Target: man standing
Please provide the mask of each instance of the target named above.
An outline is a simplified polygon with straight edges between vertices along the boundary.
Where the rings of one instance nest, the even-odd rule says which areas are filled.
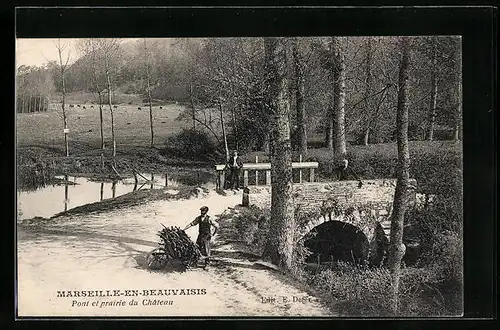
[[[361,188],[363,184],[361,180],[357,174],[355,172],[349,165],[348,160],[344,158],[341,162],[341,165],[335,168],[334,171],[334,177],[338,180],[340,181],[349,180],[351,177],[359,182],[358,187]]]
[[[230,172],[230,188],[233,189],[239,190],[239,180],[240,170],[243,166],[243,164],[236,150],[235,149],[232,156],[230,156],[227,166],[229,168]]]
[[[206,205],[200,208],[201,214],[198,216],[190,223],[184,228],[184,231],[188,229],[193,226],[199,225],[199,234],[196,243],[202,255],[206,257],[205,260],[205,266],[209,265],[210,261],[209,259],[211,250],[210,247],[211,238],[217,233],[219,226],[215,221],[211,219],[207,213],[209,209]],[[215,229],[212,234],[212,226]]]

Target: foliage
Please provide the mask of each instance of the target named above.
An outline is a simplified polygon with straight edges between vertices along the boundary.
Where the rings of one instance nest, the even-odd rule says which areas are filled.
[[[410,142],[410,177],[417,180],[419,192],[425,192],[435,194],[443,194],[447,195],[461,193],[462,156],[460,147],[451,143],[445,144],[438,142],[428,143]],[[361,146],[350,148],[347,157],[349,164],[362,179],[395,178],[395,170],[397,163],[397,152],[395,144],[380,144],[367,147]],[[310,149],[306,161],[317,161],[319,165],[318,172],[321,177],[325,179],[331,178],[333,166],[333,157],[327,149]]]
[[[270,214],[269,210],[261,209],[253,205],[248,208],[245,208],[237,215],[233,218],[232,223],[234,226],[236,239],[240,240],[253,250],[256,254],[261,254],[265,245],[270,222]],[[297,230],[296,231],[297,234],[294,249],[292,268],[292,275],[296,278],[301,279],[305,276],[304,269],[304,265],[305,259],[309,256],[310,252],[304,245],[304,238],[299,236],[301,229],[308,221],[311,217],[316,215],[302,213],[296,208],[295,217]]]
[[[17,154],[17,168],[16,172],[17,178],[17,187],[20,189],[30,190],[42,187],[50,182],[55,174],[55,169],[52,163],[41,153],[30,151],[28,152],[22,152]]]
[[[391,299],[390,295],[391,277],[389,270],[382,268],[370,268],[343,262],[337,262],[330,268],[308,276],[307,283],[323,294],[335,310],[339,310],[344,316],[391,316]],[[422,316],[445,315],[451,312],[445,305],[445,299],[442,294],[437,288],[440,278],[439,270],[431,268],[402,268],[399,296],[400,305],[399,316]]]
[[[391,278],[388,269],[376,269],[372,270],[353,266],[347,263],[338,262],[333,269],[328,269],[309,277],[308,282],[311,286],[330,296],[331,302],[335,304],[335,308],[339,309],[343,314],[351,316],[385,316],[389,314],[390,306],[390,292]]]
[[[241,213],[237,214],[232,221],[234,225],[236,238],[244,243],[259,254],[262,253],[265,243],[266,236],[269,226],[270,213],[268,210],[264,210],[252,205],[248,208],[242,209]]]
[[[216,145],[213,140],[209,137],[207,133],[198,130],[188,129],[184,129],[179,133],[168,137],[165,142],[165,146],[161,152],[166,155],[170,154],[177,157],[180,157],[191,160],[210,160],[216,149]]]

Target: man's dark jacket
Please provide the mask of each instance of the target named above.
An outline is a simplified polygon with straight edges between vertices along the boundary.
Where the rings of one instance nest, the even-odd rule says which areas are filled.
[[[231,168],[233,168],[234,160],[234,156],[231,156],[229,159],[228,163],[228,167]],[[237,157],[236,160],[237,168],[241,168],[243,165],[242,161],[241,161],[240,157]]]

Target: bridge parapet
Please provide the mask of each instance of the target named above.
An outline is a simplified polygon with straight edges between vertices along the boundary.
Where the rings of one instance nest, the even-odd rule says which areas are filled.
[[[265,175],[265,185],[270,186],[271,184],[271,163],[258,163],[258,157],[256,157],[256,163],[245,163],[241,170],[243,173],[243,186],[246,187],[250,185],[259,186],[259,174]],[[302,158],[301,156],[299,162],[291,162],[292,171],[298,171],[298,183],[302,183],[306,181],[313,182],[315,181],[315,169],[319,168],[318,162],[302,162]],[[216,189],[223,189],[224,185],[226,165],[220,164],[214,166],[217,173],[216,180]],[[253,180],[249,180],[249,172],[253,172],[254,176]],[[304,175],[303,171],[308,171],[308,175]]]

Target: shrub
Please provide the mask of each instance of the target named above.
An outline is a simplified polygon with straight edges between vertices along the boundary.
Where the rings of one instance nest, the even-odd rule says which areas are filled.
[[[213,140],[209,137],[207,133],[201,131],[190,129],[184,129],[179,133],[170,137],[168,137],[165,143],[165,147],[162,152],[163,154],[167,154],[191,160],[209,160],[216,151],[216,146]]]
[[[248,208],[243,209],[241,213],[234,217],[232,222],[234,225],[236,238],[244,243],[252,249],[256,254],[262,254],[265,246],[269,230],[270,218],[270,212],[259,208],[255,206],[251,206]],[[297,236],[295,242],[294,252],[292,266],[292,275],[297,278],[303,278],[304,274],[304,264],[305,260],[310,253],[309,249],[304,246],[304,238],[299,237],[300,227],[306,224],[311,214],[303,214],[296,210],[296,216]]]
[[[17,168],[16,172],[17,178],[17,187],[24,190],[34,190],[44,186],[50,182],[55,174],[55,170],[54,166],[47,158],[45,154],[29,151],[23,151],[18,153],[17,158]]]
[[[423,268],[402,268],[399,290],[399,307],[401,316],[425,316],[442,315],[446,313],[444,300],[442,295],[436,288],[439,282],[440,273],[432,268],[425,267]]]
[[[343,262],[337,262],[330,268],[308,277],[308,284],[328,296],[332,308],[340,311],[345,316],[391,316],[391,308],[392,304],[391,289],[392,277],[390,271],[384,268],[370,268],[363,266],[357,266]],[[444,297],[437,288],[440,276],[438,270],[431,268],[402,268],[401,273],[398,300],[399,298],[399,311],[398,316],[421,316],[442,315],[446,313]]]
[[[233,219],[234,226],[236,230],[237,239],[242,241],[254,251],[260,254],[263,250],[269,226],[270,215],[268,211],[261,209],[255,206],[250,207],[245,209]]]
[[[340,310],[342,314],[350,316],[382,316],[389,315],[391,303],[390,291],[391,277],[388,270],[380,268],[374,269],[370,269],[363,267],[359,267],[343,262],[336,262],[333,267],[310,277],[308,283],[319,291],[329,295],[331,301],[336,309]]]

